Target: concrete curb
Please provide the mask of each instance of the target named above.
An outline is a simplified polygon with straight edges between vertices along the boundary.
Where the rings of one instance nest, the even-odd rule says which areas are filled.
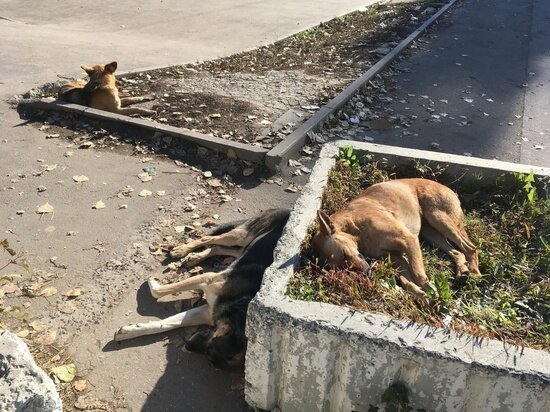
[[[349,145],[361,154],[367,154],[374,160],[384,159],[391,164],[415,161],[435,167],[444,166],[449,178],[457,176],[486,180],[488,184],[498,175],[505,172],[519,172],[550,176],[550,168],[539,167],[367,143],[342,141],[325,145],[306,185],[292,212],[288,223],[275,251],[275,262],[265,273],[261,290],[249,306],[247,322],[248,348],[246,358],[246,378],[245,395],[248,403],[259,408],[271,410],[277,407],[286,412],[310,410],[323,411],[365,411],[372,407],[384,409],[383,395],[397,382],[407,387],[409,408],[439,411],[537,411],[550,409],[550,352],[518,347],[494,340],[478,338],[369,312],[360,312],[325,303],[297,301],[286,296],[287,283],[300,263],[300,246],[321,202],[321,197],[340,146]]]
[[[20,105],[26,106],[38,109],[57,110],[74,113],[85,116],[114,122],[124,125],[137,127],[154,132],[162,133],[221,152],[231,157],[235,157],[245,160],[257,163],[263,163],[267,150],[257,146],[248,145],[172,126],[161,124],[148,119],[140,118],[136,118],[65,102],[51,98],[33,100],[32,99],[19,101]]]
[[[265,161],[268,168],[276,172],[284,162],[285,163],[298,152],[305,143],[309,132],[316,130],[326,121],[329,116],[337,111],[351,99],[355,93],[363,87],[378,74],[382,71],[406,48],[415,40],[431,25],[453,5],[455,4],[457,0],[450,0],[450,1],[412,33],[398,44],[392,51],[381,59],[365,73],[357,79],[324,106],[312,117],[267,153]]]

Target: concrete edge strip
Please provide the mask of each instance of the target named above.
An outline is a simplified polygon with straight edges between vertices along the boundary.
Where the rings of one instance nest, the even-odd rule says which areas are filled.
[[[18,104],[39,109],[52,110],[57,110],[79,114],[85,116],[109,121],[125,125],[137,127],[148,130],[165,134],[218,151],[230,156],[233,154],[238,158],[244,160],[263,164],[268,150],[260,147],[227,140],[221,138],[215,137],[185,129],[158,123],[148,119],[136,118],[91,108],[84,106],[59,101],[52,98],[44,99],[30,99],[20,100]]]
[[[267,153],[266,158],[266,166],[270,169],[276,171],[280,166],[284,162],[297,153],[304,144],[307,138],[308,133],[315,130],[327,119],[329,115],[333,114],[352,98],[355,93],[360,89],[369,81],[382,71],[405,49],[415,40],[432,24],[452,6],[456,3],[457,0],[451,0],[430,18],[403,40],[389,53],[381,59],[366,72],[347,87],[318,111],[318,112]]]

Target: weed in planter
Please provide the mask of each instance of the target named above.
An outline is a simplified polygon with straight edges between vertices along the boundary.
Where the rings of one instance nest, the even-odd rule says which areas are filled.
[[[422,244],[422,250],[427,273],[437,293],[432,311],[420,307],[414,298],[397,285],[396,272],[388,258],[371,262],[371,274],[359,273],[343,269],[331,270],[322,267],[314,258],[309,247],[309,236],[302,246],[302,267],[291,280],[287,292],[292,298],[349,306],[358,310],[381,312],[396,318],[405,318],[433,326],[444,327],[482,337],[495,338],[515,344],[550,350],[550,222],[550,200],[548,196],[548,182],[539,181],[533,174],[502,174],[488,187],[482,185],[484,178],[446,181],[444,170],[434,170],[415,161],[405,167],[388,167],[384,161],[374,163],[347,149],[341,149],[339,160],[329,176],[328,184],[323,196],[323,210],[330,214],[342,208],[368,186],[391,178],[416,177],[432,178],[446,184],[459,193],[465,213],[465,226],[470,237],[478,249],[481,275],[472,274],[465,280],[455,280],[453,263],[439,250]]]

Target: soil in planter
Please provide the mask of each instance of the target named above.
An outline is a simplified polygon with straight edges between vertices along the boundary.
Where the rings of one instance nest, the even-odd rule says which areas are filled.
[[[413,3],[378,5],[331,20],[267,46],[211,61],[150,71],[119,79],[119,88],[122,94],[131,95],[155,94],[157,100],[143,105],[155,109],[157,113],[152,118],[159,122],[249,144],[260,145],[269,149],[282,140],[324,104],[391,50],[399,42],[435,13],[445,1],[421,0]],[[281,122],[274,122],[283,115]]]
[[[433,310],[427,311],[397,284],[395,272],[387,258],[374,262],[371,275],[345,270],[328,270],[320,266],[311,251],[308,238],[304,243],[302,253],[302,267],[291,280],[287,292],[293,298],[309,301],[318,301],[348,306],[359,310],[381,312],[396,318],[404,318],[433,326],[444,327],[482,337],[494,338],[521,345],[550,351],[550,216],[549,182],[542,182],[530,175],[504,174],[488,187],[460,181],[447,181],[443,170],[433,170],[428,167],[413,163],[407,168],[396,168],[362,159],[361,167],[352,152],[342,153],[343,157],[331,173],[323,198],[323,210],[330,214],[340,209],[366,187],[384,180],[407,177],[423,177],[433,179],[449,186],[458,193],[466,216],[466,229],[479,251],[480,268],[482,275],[470,275],[467,280],[454,280],[454,267],[449,258],[438,250],[423,244],[422,248],[427,273],[438,292]]]

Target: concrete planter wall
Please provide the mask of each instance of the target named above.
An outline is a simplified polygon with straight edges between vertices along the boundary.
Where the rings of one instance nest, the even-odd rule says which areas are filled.
[[[395,384],[404,385],[408,391],[408,402],[412,410],[423,409],[429,411],[550,411],[550,356],[547,352],[507,345],[498,341],[481,339],[406,321],[394,320],[380,314],[356,312],[347,308],[321,303],[296,301],[285,296],[286,285],[299,263],[300,245],[320,205],[322,193],[340,145],[350,145],[360,152],[369,152],[376,158],[387,158],[391,163],[415,158],[423,162],[437,163],[448,166],[447,173],[466,174],[482,173],[485,178],[504,171],[522,172],[550,176],[550,169],[437,153],[362,143],[341,142],[325,146],[312,174],[310,181],[297,203],[275,253],[275,262],[266,272],[262,289],[249,306],[247,330],[249,341],[246,362],[246,400],[253,406],[269,410],[277,408],[284,412],[299,411],[364,411],[385,410]]]

